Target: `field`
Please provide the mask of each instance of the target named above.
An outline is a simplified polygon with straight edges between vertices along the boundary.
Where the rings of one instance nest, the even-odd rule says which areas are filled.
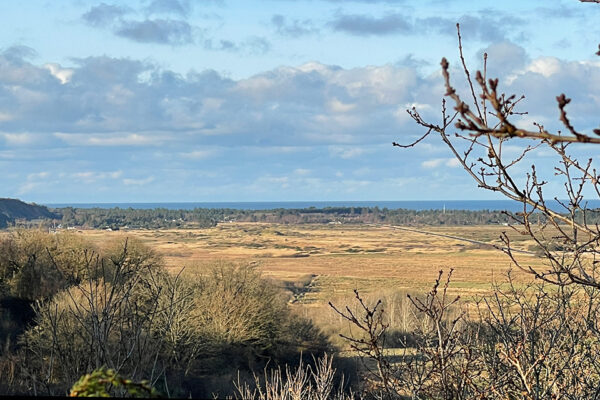
[[[176,274],[184,268],[187,273],[203,273],[212,264],[221,260],[253,264],[286,291],[285,300],[290,300],[292,314],[302,316],[307,332],[316,332],[339,351],[336,355],[353,369],[361,368],[356,354],[343,337],[356,337],[362,333],[330,307],[329,301],[342,310],[353,310],[359,319],[365,314],[353,297],[353,289],[358,289],[365,303],[372,307],[380,298],[383,302],[382,322],[386,325],[386,351],[398,361],[402,355],[414,355],[417,350],[411,333],[426,328],[431,320],[417,311],[405,294],[422,295],[428,292],[441,270],[454,270],[449,294],[462,296],[463,301],[455,304],[445,314],[444,319],[452,320],[461,315],[477,318],[479,310],[472,305],[474,299],[492,292],[492,282],[504,283],[511,265],[509,257],[493,246],[502,247],[500,236],[506,230],[521,262],[539,268],[543,259],[536,256],[534,243],[525,236],[519,235],[509,227],[500,225],[400,227],[362,224],[276,224],[235,222],[220,224],[213,228],[197,229],[125,230],[118,231],[83,229],[76,232],[100,249],[110,247],[126,238],[139,240],[159,254],[170,272]],[[514,269],[514,279],[518,285],[532,279],[530,275]],[[221,292],[216,293],[220,310]]]
[[[228,260],[256,263],[266,276],[276,278],[295,293],[299,301],[305,304],[325,302],[329,300],[347,296],[356,288],[365,293],[395,290],[424,292],[431,286],[440,269],[447,270],[454,268],[452,292],[468,297],[489,292],[492,281],[504,282],[506,272],[511,266],[509,258],[499,250],[487,245],[384,226],[352,225],[290,225],[247,223],[224,223],[214,228],[186,230],[138,230],[113,232],[94,230],[82,231],[84,235],[100,246],[113,238],[132,237],[139,239],[160,253],[171,271],[178,271],[184,266],[188,272],[201,271],[204,265],[217,260]],[[445,227],[423,227],[422,231],[474,240],[490,244],[501,245],[499,238],[502,231],[508,231],[515,249],[530,250],[533,243],[505,226],[489,226]],[[542,260],[531,254],[519,254],[519,259],[538,267]],[[516,281],[531,280],[531,277],[519,271],[513,271]]]

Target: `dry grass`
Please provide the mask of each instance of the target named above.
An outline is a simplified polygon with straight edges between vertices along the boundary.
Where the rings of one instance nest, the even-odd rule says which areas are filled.
[[[364,292],[377,292],[384,289],[396,289],[425,290],[430,287],[439,269],[455,268],[453,291],[465,295],[483,294],[490,290],[490,283],[495,279],[500,280],[511,265],[506,255],[492,248],[458,240],[387,228],[358,225],[288,225],[249,223],[227,223],[214,228],[185,230],[137,230],[124,232],[82,231],[85,236],[101,246],[115,237],[129,236],[136,237],[160,253],[169,268],[175,271],[184,266],[191,272],[217,259],[257,262],[266,276],[293,283],[302,282],[312,288],[304,298],[305,302],[321,302],[344,296],[356,288]],[[500,244],[499,235],[510,228],[502,226],[470,226],[466,227],[425,227],[426,231],[479,240],[493,244]],[[516,248],[527,249],[532,243],[514,232],[511,236]],[[541,259],[528,255],[521,256],[534,265],[540,265]],[[529,276],[517,273],[516,280],[530,280]]]

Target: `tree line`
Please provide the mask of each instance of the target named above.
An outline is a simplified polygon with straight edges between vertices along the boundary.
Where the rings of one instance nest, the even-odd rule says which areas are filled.
[[[202,208],[173,210],[164,208],[149,209],[117,208],[69,208],[52,209],[60,218],[56,221],[46,219],[46,224],[55,224],[59,222],[64,227],[79,227],[101,229],[109,228],[113,230],[127,228],[133,229],[186,228],[206,228],[215,226],[219,223],[236,222],[254,222],[288,224],[313,224],[360,223],[403,225],[470,225],[507,224],[515,221],[516,213],[498,210],[426,210],[392,209],[373,207],[337,207],[294,209],[248,210],[221,208],[210,209]],[[585,218],[588,223],[600,223],[600,212],[588,210],[585,213]],[[532,213],[532,221],[541,224],[547,221],[546,215],[539,213]],[[578,210],[573,217],[579,222],[584,219],[584,212]]]
[[[163,208],[150,209],[116,208],[68,208],[52,209],[59,217],[58,221],[47,220],[46,223],[59,223],[64,227],[78,227],[102,229],[109,228],[113,230],[127,228],[134,229],[145,228],[149,229],[166,228],[205,228],[215,226],[219,223],[234,222],[254,222],[292,224],[365,223],[375,223],[405,225],[472,225],[509,223],[510,215],[502,211],[436,210],[424,210],[392,209],[373,207],[342,207],[258,210],[243,210],[222,208],[218,209],[197,208],[190,210],[175,210]]]

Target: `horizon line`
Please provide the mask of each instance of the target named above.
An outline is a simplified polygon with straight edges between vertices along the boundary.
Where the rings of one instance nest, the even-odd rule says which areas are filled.
[[[308,203],[312,202],[321,203],[346,203],[383,202],[441,202],[488,201],[500,201],[519,202],[511,199],[444,199],[440,200],[432,199],[414,199],[410,200],[225,200],[221,201],[217,200],[211,201],[135,201],[103,201],[95,202],[91,201],[73,202],[37,202],[33,201],[32,203],[45,204],[49,205],[58,204],[159,204],[182,204],[187,203],[191,204],[196,203]],[[554,198],[548,201],[555,201]]]

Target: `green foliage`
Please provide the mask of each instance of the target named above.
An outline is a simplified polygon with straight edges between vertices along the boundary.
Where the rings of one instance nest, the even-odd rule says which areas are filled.
[[[513,221],[512,217],[504,211],[492,210],[425,210],[393,209],[374,207],[336,207],[293,209],[251,210],[229,209],[224,208],[216,209],[197,208],[192,210],[174,210],[162,208],[151,209],[91,208],[76,208],[68,207],[52,210],[58,215],[62,215],[62,225],[118,230],[124,228],[138,229],[179,228],[206,228],[215,226],[219,223],[232,221],[243,222],[259,222],[292,224],[337,222],[348,223],[381,223],[397,225],[474,225],[508,223]],[[600,222],[600,212],[588,211],[586,218],[589,224]],[[546,217],[541,213],[535,213],[536,222],[545,223]],[[578,212],[574,218],[578,221],[583,219],[582,213]]]
[[[131,397],[158,397],[158,392],[150,385],[148,381],[135,382],[129,379],[123,377],[111,369],[100,368],[92,372],[81,377],[71,388],[69,397],[111,397],[109,393],[111,389],[124,389]]]

